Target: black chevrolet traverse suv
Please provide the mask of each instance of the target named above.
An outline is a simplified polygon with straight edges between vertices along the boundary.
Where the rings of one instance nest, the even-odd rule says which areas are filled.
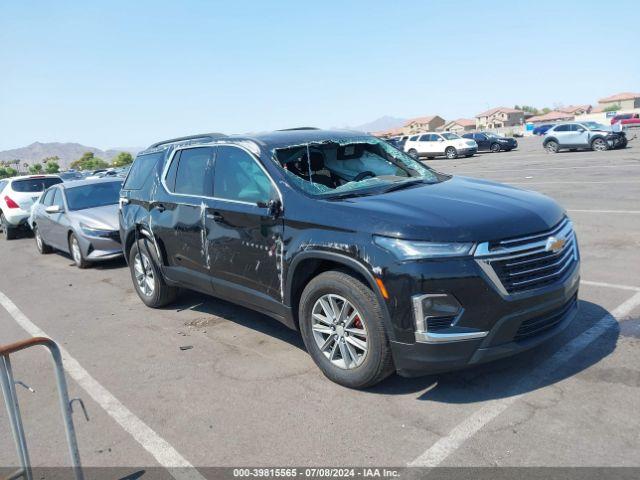
[[[121,238],[135,288],[142,301],[151,308],[171,304],[180,288],[193,289],[258,310],[300,331],[308,352],[327,377],[343,385],[359,388],[375,384],[394,371],[406,376],[450,370],[511,355],[537,345],[564,328],[576,314],[580,255],[570,219],[557,203],[543,195],[487,181],[439,174],[378,138],[354,132],[303,128],[248,136],[201,135],[158,142],[138,155],[120,193]]]

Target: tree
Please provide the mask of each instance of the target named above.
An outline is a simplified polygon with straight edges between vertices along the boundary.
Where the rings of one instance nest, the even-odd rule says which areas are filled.
[[[29,168],[29,172],[33,174],[38,174],[42,172],[43,168],[41,164],[37,163],[35,164],[30,166]]]
[[[53,174],[58,173],[60,169],[59,165],[56,161],[50,160],[46,162],[45,169],[45,170],[47,174]]]
[[[620,110],[621,108],[620,104],[614,104],[604,107],[602,111],[605,112],[611,112]]]
[[[544,114],[548,114],[547,113],[551,112],[551,109],[546,107],[542,109],[542,113]]]
[[[124,166],[129,165],[133,163],[133,159],[132,155],[128,152],[119,152],[118,154],[113,161],[112,164],[113,167],[120,167]]]
[[[42,160],[42,163],[46,165],[46,164],[50,162],[59,163],[60,160],[58,156],[50,156],[52,157],[47,157]]]
[[[0,179],[5,178],[8,176],[5,167],[0,167]]]
[[[14,168],[10,167],[6,167],[5,169],[7,177],[12,177],[17,175],[18,173],[18,171]]]
[[[71,163],[71,168],[78,170],[94,170],[109,167],[109,164],[103,160],[97,157],[95,157],[93,152],[85,152],[81,158]]]

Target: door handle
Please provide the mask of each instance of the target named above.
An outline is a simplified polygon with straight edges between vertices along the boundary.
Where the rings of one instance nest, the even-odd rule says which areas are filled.
[[[166,209],[165,205],[161,203],[159,203],[154,206],[155,210],[156,209],[161,213],[165,211]]]
[[[206,217],[215,221],[215,222],[219,222],[223,221],[224,218],[223,217],[219,212],[216,212],[212,213],[207,213]]]

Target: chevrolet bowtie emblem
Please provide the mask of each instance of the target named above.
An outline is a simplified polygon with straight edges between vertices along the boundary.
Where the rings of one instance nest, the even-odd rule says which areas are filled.
[[[547,239],[545,247],[545,251],[550,252],[557,252],[561,250],[564,246],[566,242],[566,238],[560,238],[552,236]]]

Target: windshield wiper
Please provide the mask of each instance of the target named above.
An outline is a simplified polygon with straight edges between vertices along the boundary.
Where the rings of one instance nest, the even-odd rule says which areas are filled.
[[[403,189],[406,188],[420,184],[424,184],[426,182],[422,179],[418,180],[408,181],[405,181],[396,183],[385,189],[380,193],[385,193]]]

